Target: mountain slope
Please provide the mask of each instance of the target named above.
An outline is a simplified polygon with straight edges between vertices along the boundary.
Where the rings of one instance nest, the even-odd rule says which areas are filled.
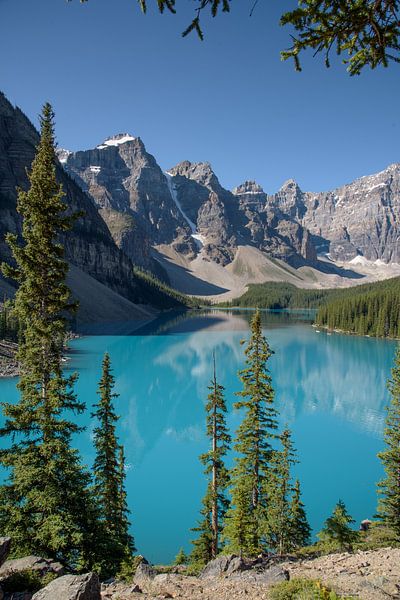
[[[57,178],[62,183],[65,194],[65,199],[69,212],[83,211],[83,216],[76,221],[72,231],[61,238],[69,262],[132,303],[153,304],[152,288],[134,274],[131,261],[116,245],[107,227],[91,197],[81,189],[60,165],[57,169]],[[4,240],[4,236],[7,231],[21,233],[21,221],[16,209],[17,187],[27,188],[28,183],[26,172],[32,162],[39,137],[34,127],[20,109],[14,108],[4,95],[0,92],[0,260],[10,261],[10,251]],[[181,305],[172,298],[160,295],[156,303],[157,307]]]

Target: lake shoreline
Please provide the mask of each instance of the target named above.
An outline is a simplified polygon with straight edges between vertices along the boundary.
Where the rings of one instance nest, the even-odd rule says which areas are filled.
[[[335,329],[329,327],[325,325],[321,325],[313,322],[312,326],[314,329],[318,328],[327,332],[332,333],[351,336],[361,338],[366,338],[378,340],[400,341],[400,338],[388,336],[374,336],[366,334],[361,334],[348,330],[344,330],[333,328]]]

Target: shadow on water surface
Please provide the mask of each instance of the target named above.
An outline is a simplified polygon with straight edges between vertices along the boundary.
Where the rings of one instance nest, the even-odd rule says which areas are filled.
[[[135,321],[79,324],[78,334],[93,336],[132,336],[155,335],[168,335],[182,333],[188,333],[212,328],[214,330],[247,330],[255,309],[230,309],[204,308],[202,309],[178,310],[167,311],[150,321]],[[273,310],[261,309],[263,327],[280,327],[298,322],[309,323],[313,321],[315,310],[300,309],[292,310]]]

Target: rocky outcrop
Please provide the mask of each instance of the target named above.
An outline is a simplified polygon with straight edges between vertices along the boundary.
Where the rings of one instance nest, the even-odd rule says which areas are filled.
[[[101,600],[100,585],[97,574],[93,573],[86,574],[77,576],[73,575],[67,575],[57,578],[45,587],[33,595],[32,600]]]
[[[36,571],[42,576],[46,575],[47,573],[51,573],[57,576],[64,574],[64,567],[58,562],[32,555],[26,557],[7,560],[0,568],[0,581],[8,577],[13,573],[29,570]]]
[[[223,577],[232,579],[239,579],[242,581],[248,581],[261,582],[265,584],[271,584],[288,580],[289,576],[287,570],[281,568],[279,564],[280,560],[273,556],[269,557],[262,557],[254,559],[248,559],[235,555],[221,555],[208,563],[200,575],[200,579],[204,580]]]
[[[157,575],[157,571],[144,559],[139,564],[136,570],[134,577],[135,582],[139,584],[146,582],[153,579]]]
[[[231,554],[229,555],[221,555],[208,563],[203,570],[200,576],[201,579],[206,579],[212,577],[219,577],[228,575],[246,570],[248,568],[244,559],[236,555]]]

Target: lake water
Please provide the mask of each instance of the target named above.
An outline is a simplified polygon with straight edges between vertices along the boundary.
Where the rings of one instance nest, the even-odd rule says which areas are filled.
[[[232,409],[236,391],[241,389],[236,371],[243,365],[243,350],[240,340],[248,337],[251,311],[211,311],[204,313],[170,314],[129,335],[88,335],[73,342],[69,367],[80,372],[75,391],[90,409],[79,419],[88,429],[75,440],[86,464],[92,465],[91,433],[94,425],[89,416],[91,404],[96,403],[96,390],[101,371],[101,360],[105,351],[110,352],[119,397],[115,403],[120,416],[119,434],[127,456],[127,488],[134,534],[138,551],[154,562],[170,562],[181,546],[189,551],[200,504],[206,486],[198,456],[208,448],[204,432],[204,406],[212,370],[212,352],[216,352],[218,379],[225,387],[229,410],[228,423],[233,432],[239,426],[240,414]],[[262,312],[264,331],[274,352],[269,362],[282,426],[289,424],[301,463],[295,469],[302,482],[303,498],[314,533],[318,531],[340,497],[357,522],[372,517],[376,509],[376,483],[383,475],[376,453],[381,449],[386,404],[388,400],[386,381],[390,374],[395,348],[395,342],[315,332],[307,313],[274,313]],[[0,398],[9,400],[16,397],[15,380],[0,380]]]

